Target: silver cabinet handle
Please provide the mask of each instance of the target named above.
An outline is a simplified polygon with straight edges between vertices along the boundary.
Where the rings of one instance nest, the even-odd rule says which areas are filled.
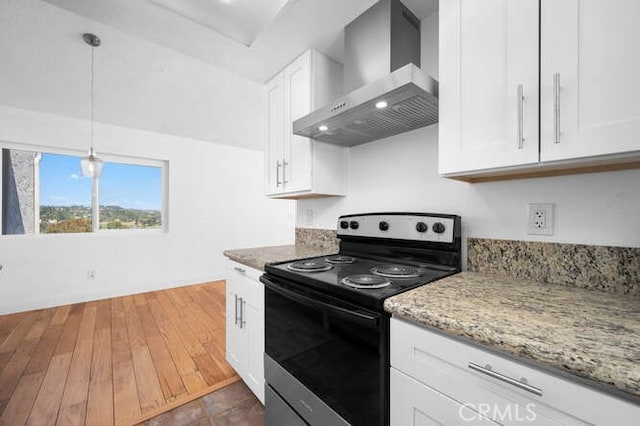
[[[279,162],[281,161],[277,161],[276,172],[276,185],[277,187],[281,185],[280,176],[280,169],[282,166],[283,165]]]
[[[239,267],[236,267],[238,266],[234,267],[234,271],[235,270],[240,273],[244,273],[247,271],[243,268]]]
[[[468,362],[468,367],[473,370],[509,384],[532,393],[538,396],[542,396],[542,390],[526,383],[526,379],[522,378],[519,380],[517,380],[496,372],[492,370],[491,366],[487,364],[483,367],[479,365],[472,362]]]
[[[560,72],[555,72],[553,78],[553,92],[554,114],[554,143],[560,143]]]
[[[239,324],[238,323],[238,298],[237,294],[234,294],[235,299],[234,308],[235,325]]]
[[[286,177],[286,166],[290,164],[283,159],[282,167],[283,171],[283,182],[282,180],[283,186],[288,183],[290,182],[288,180],[287,182],[285,175]]]
[[[245,308],[247,304],[247,301],[243,299],[242,300],[242,324],[243,328],[247,323],[247,320],[245,319],[244,314]]]
[[[523,115],[523,106],[524,100],[523,89],[523,85],[519,84],[517,87],[517,133],[518,149],[522,149],[524,140],[523,133],[524,120]]]

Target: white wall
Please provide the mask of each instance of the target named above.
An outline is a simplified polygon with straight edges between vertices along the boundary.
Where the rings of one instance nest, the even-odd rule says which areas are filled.
[[[282,200],[270,200],[263,196],[263,154],[257,151],[110,125],[99,125],[95,130],[103,152],[136,157],[149,157],[169,161],[169,232],[119,232],[96,234],[21,236],[1,236],[0,244],[0,313],[51,306],[224,278],[223,250],[233,248],[286,244],[294,241],[294,202]],[[0,141],[16,143],[35,143],[55,148],[84,149],[88,123],[84,121],[0,106]],[[96,269],[96,277],[92,281],[86,277],[89,269]]]
[[[438,132],[437,125],[351,148],[349,164],[349,187],[347,197],[297,201],[297,226],[335,229],[338,216],[342,214],[376,211],[417,211],[459,214],[463,221],[463,236],[610,245],[640,247],[640,170],[635,170],[487,183],[471,184],[440,178],[437,173],[437,152]],[[551,236],[526,235],[526,207],[529,202],[555,202],[555,234]],[[307,209],[313,209],[314,224],[306,223]]]
[[[93,32],[101,38],[103,44],[95,50],[96,79],[97,121],[262,150],[264,127],[258,122],[263,120],[265,105],[259,84],[216,67],[204,64],[190,57],[130,35],[38,0],[0,0],[0,104],[78,118],[88,119],[90,110],[90,60],[91,48],[82,41],[82,33]]]
[[[480,237],[640,247],[640,170],[636,170],[475,184],[468,184],[438,177],[438,127],[434,126],[355,147],[350,148],[348,196],[314,200],[301,200],[297,202],[297,226],[335,229],[338,216],[342,214],[378,211],[415,211],[451,213],[461,215],[463,223],[463,237]],[[553,236],[535,236],[526,234],[526,203],[555,202],[555,232]],[[438,17],[435,13],[422,21],[422,69],[437,78],[437,50]],[[308,209],[313,209],[314,222],[310,224],[306,222]]]
[[[292,201],[266,199],[263,195],[263,157],[265,106],[260,85],[175,52],[128,35],[37,0],[0,0],[0,141],[76,150],[82,155],[88,149],[89,85],[90,48],[80,39],[83,32],[95,32],[104,43],[96,52],[97,120],[105,124],[96,127],[96,148],[98,153],[169,160],[169,232],[25,236],[0,236],[0,313],[58,305],[216,279],[224,278],[223,249],[293,243],[294,239],[295,205]],[[96,279],[87,279],[88,269],[96,269]]]

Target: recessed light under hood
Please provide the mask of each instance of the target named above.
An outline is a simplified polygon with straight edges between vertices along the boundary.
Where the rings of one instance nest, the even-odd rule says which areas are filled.
[[[438,122],[438,82],[420,70],[420,21],[398,0],[381,0],[345,27],[345,90],[354,90],[332,103],[293,122],[293,133],[322,141],[345,146],[353,146],[427,126]]]

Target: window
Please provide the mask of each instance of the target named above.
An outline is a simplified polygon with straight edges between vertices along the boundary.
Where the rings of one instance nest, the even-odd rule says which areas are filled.
[[[79,171],[80,158],[74,156],[42,153],[39,164],[39,233],[59,233],[92,232],[92,180],[80,176]]]
[[[105,158],[104,170],[101,179],[84,178],[80,173],[80,156],[49,152],[43,152],[4,148],[0,159],[1,177],[0,182],[2,234],[34,234],[73,233],[117,229],[163,229],[164,179],[165,162],[152,160],[134,160]]]
[[[100,222],[99,229],[142,229],[151,228],[160,229],[162,225],[162,167],[110,162],[105,162],[103,174],[100,180],[100,207],[99,214]]]

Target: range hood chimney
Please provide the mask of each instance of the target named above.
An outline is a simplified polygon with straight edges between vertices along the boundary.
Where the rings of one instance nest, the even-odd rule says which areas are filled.
[[[433,124],[438,122],[438,83],[420,70],[420,20],[398,0],[381,0],[345,27],[344,87],[348,94],[332,103],[293,122],[293,133],[318,140],[343,146],[354,146]]]

